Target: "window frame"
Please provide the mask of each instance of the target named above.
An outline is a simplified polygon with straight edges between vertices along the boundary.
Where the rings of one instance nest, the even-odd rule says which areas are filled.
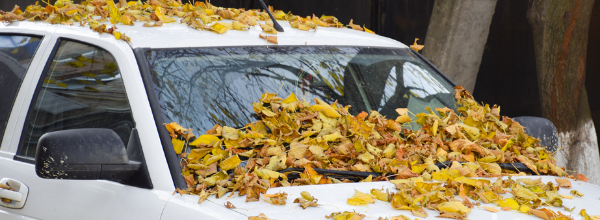
[[[18,155],[19,151],[24,145],[26,130],[29,127],[25,125],[30,121],[34,111],[35,106],[35,102],[38,98],[45,77],[61,45],[62,41],[69,41],[86,45],[101,49],[105,51],[113,57],[117,61],[117,65],[119,68],[119,72],[121,69],[116,57],[108,50],[98,45],[83,41],[71,38],[65,37],[58,37],[54,43],[52,50],[50,54],[47,58],[45,62],[44,66],[39,76],[37,83],[35,83],[35,88],[27,109],[26,116],[23,122],[17,147],[14,153],[13,160],[33,164],[35,164],[35,158],[22,155]],[[123,84],[123,88],[126,96],[133,121],[133,127],[136,128],[135,118],[133,117],[133,113],[127,92],[125,84]],[[125,142],[124,145],[128,145]]]
[[[0,36],[13,36],[34,37],[39,38],[39,43],[35,51],[27,68],[23,74],[23,79],[21,79],[21,83],[16,91],[15,96],[13,100],[10,104],[10,111],[8,115],[5,130],[0,132],[0,147],[4,139],[5,134],[6,136],[6,131],[9,127],[8,128],[9,123],[8,122],[13,114],[14,109],[16,105],[17,99],[23,87],[23,84],[26,83],[26,77],[31,68],[34,64],[35,59],[38,54],[39,50],[43,47],[45,36],[43,35],[39,35],[26,33],[10,32],[0,32]]]

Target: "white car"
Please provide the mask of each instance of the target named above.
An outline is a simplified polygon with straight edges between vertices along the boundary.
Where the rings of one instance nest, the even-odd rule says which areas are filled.
[[[389,204],[380,201],[364,206],[351,206],[345,203],[357,190],[366,192],[374,188],[395,188],[390,182],[349,183],[271,188],[268,193],[288,192],[287,205],[278,206],[262,201],[246,203],[244,197],[211,197],[198,205],[198,196],[173,194],[175,190],[188,188],[181,174],[179,161],[163,123],[176,122],[200,135],[218,123],[238,128],[255,119],[250,106],[266,91],[285,97],[292,92],[306,100],[317,98],[352,106],[353,115],[361,111],[375,110],[392,117],[395,108],[406,107],[416,113],[424,110],[424,106],[456,108],[453,93],[454,84],[425,59],[402,43],[380,36],[345,28],[319,28],[315,31],[300,31],[281,21],[284,31],[277,34],[278,45],[257,37],[263,31],[256,25],[245,31],[229,31],[223,34],[195,30],[177,22],[151,28],[144,27],[139,23],[133,26],[117,25],[118,30],[131,38],[131,45],[110,35],[98,33],[84,27],[21,21],[0,25],[0,183],[13,187],[14,191],[0,189],[0,203],[0,219],[243,219],[263,213],[272,219],[323,219],[332,212],[355,211],[365,214],[367,219],[405,215],[413,217],[409,211],[393,209]],[[600,206],[600,186],[574,181],[573,188],[586,195],[565,200],[566,207],[577,207],[571,215],[580,220],[578,213],[582,208],[594,215]],[[487,204],[472,209],[469,219],[538,219],[534,216],[512,211],[488,212],[482,208]],[[305,190],[317,198],[321,206],[304,209],[291,202]],[[65,131],[60,134],[40,139],[46,132]],[[64,137],[80,136],[80,142],[75,143]],[[543,175],[542,182],[553,181],[555,177]],[[224,204],[229,200],[237,209],[227,209]],[[438,212],[428,210],[430,218],[435,218]],[[560,189],[561,194],[569,194],[568,189]]]

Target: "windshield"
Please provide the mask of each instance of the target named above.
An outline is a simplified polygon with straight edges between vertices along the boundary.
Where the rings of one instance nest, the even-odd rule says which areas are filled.
[[[330,104],[336,101],[343,106],[350,105],[349,113],[355,115],[363,111],[375,110],[393,120],[398,116],[394,109],[407,108],[413,113],[424,112],[427,105],[432,108],[443,107],[456,108],[452,86],[419,58],[411,54],[408,48],[378,48],[327,46],[310,47],[306,46],[280,47],[242,47],[152,50],[147,53],[154,85],[158,95],[161,110],[167,123],[176,122],[201,134],[212,128],[215,124],[240,128],[258,119],[252,108],[252,103],[257,101],[264,92],[276,93],[281,98],[293,93],[300,99],[313,103],[316,97]]]

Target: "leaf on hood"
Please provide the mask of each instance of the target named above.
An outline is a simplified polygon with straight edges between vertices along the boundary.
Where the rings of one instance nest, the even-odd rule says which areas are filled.
[[[352,18],[347,26],[350,27],[355,30],[363,31],[363,28],[360,27],[360,25],[353,24],[353,20]]]
[[[484,206],[483,208],[490,212],[491,212],[495,213],[499,211],[498,209],[492,207],[488,207]]]
[[[285,205],[286,203],[287,197],[287,193],[285,192],[278,192],[280,193],[272,194],[263,194],[264,197],[268,198],[267,202],[268,202],[274,205]]]
[[[564,188],[571,188],[571,183],[569,179],[565,178],[562,179],[558,178],[554,180],[558,183],[558,185],[559,187]]]
[[[324,217],[328,218],[332,218],[335,220],[359,220],[365,218],[363,217],[367,217],[363,214],[360,214],[356,212],[351,212],[346,211],[342,212],[337,212],[331,213],[331,214]]]
[[[229,201],[227,201],[224,205],[226,208],[231,209],[235,209],[236,207]]]
[[[453,202],[446,202],[442,203],[437,207],[440,212],[440,216],[443,217],[453,218],[457,219],[461,219],[465,217],[469,214],[471,210],[465,206],[460,202],[456,201],[451,201]]]
[[[261,213],[257,216],[250,216],[249,215],[248,220],[269,220],[271,219],[267,217],[264,213]]]
[[[355,190],[355,194],[350,198],[347,200],[347,204],[356,206],[361,205],[365,205],[376,202],[375,201],[374,196],[368,195],[370,194],[363,193],[357,190]]]
[[[277,37],[275,36],[269,36],[263,35],[259,35],[259,37],[266,40],[271,43],[278,44]]]
[[[382,190],[376,189],[371,189],[370,192],[376,199],[386,202],[391,202],[391,196],[389,192],[389,189],[385,191],[387,191],[388,192],[383,192],[383,188]]]

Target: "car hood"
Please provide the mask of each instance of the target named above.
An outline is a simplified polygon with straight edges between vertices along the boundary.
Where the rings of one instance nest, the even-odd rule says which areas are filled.
[[[237,208],[228,211],[220,212],[211,217],[226,219],[245,219],[249,216],[256,216],[262,213],[272,219],[325,219],[325,216],[335,212],[354,211],[366,215],[365,219],[375,219],[403,215],[413,219],[415,218],[410,211],[393,209],[390,203],[377,200],[372,204],[361,206],[351,206],[346,203],[347,199],[353,196],[356,190],[367,193],[372,189],[390,189],[390,193],[396,191],[394,184],[387,182],[350,183],[321,185],[298,186],[271,188],[266,193],[273,194],[279,192],[287,192],[287,205],[272,205],[261,196],[263,200],[255,202],[245,202],[246,197],[228,194],[218,199],[211,196],[201,204],[197,204],[199,196],[187,195],[181,196],[177,194],[171,199],[181,204],[186,203],[188,208],[199,209],[205,212],[209,209],[215,210],[216,206],[222,211],[225,203],[229,202]],[[580,181],[571,180],[572,188],[561,188],[558,192],[563,195],[570,195],[570,190],[576,190],[584,194],[584,196],[570,199],[563,198],[563,203],[567,208],[576,208],[570,213],[562,208],[543,206],[546,208],[572,216],[576,219],[584,219],[578,214],[581,209],[585,209],[589,215],[600,215],[600,186],[595,185]],[[516,211],[503,211],[494,203],[486,204],[480,201],[481,205],[473,208],[468,216],[469,219],[541,219],[537,217]],[[297,204],[292,202],[300,196],[301,191],[306,191],[319,201],[320,206],[303,209]],[[434,219],[439,215],[438,211],[427,209],[428,219]],[[543,182],[555,182],[556,177],[548,176],[541,176]],[[495,213],[486,211],[483,207],[493,207],[501,211]],[[526,176],[522,177],[512,177],[513,179],[528,178],[540,178],[540,176]],[[511,193],[501,194],[505,198],[512,197]],[[182,209],[178,214],[184,214]]]

